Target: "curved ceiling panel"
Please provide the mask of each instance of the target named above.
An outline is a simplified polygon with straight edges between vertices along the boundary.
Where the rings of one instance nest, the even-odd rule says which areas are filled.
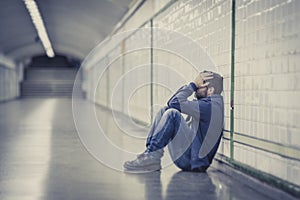
[[[115,26],[127,12],[129,5],[133,0],[54,0],[48,1],[36,0],[46,27],[47,31],[55,53],[73,57],[79,59],[83,59],[89,52],[96,45],[104,39],[112,31]],[[44,50],[40,41],[38,40],[36,31],[31,21],[30,17],[22,0],[8,0],[6,1],[0,1],[0,53],[12,58],[16,61],[22,61],[37,55],[45,54]]]
[[[16,50],[6,55],[10,58],[18,62],[19,61],[24,61],[28,59],[29,58],[34,57],[40,55],[45,55],[44,50],[41,45],[42,44],[33,43],[31,44],[25,45],[16,49]],[[86,54],[83,53],[78,51],[79,48],[75,47],[74,48],[74,44],[58,43],[59,44],[54,44],[55,47],[55,51],[57,55],[63,55],[81,60],[83,60],[86,55]]]

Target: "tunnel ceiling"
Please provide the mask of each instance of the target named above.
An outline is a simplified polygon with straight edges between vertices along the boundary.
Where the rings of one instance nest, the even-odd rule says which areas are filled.
[[[64,55],[82,60],[92,49],[95,45],[104,40],[126,13],[132,0],[36,0],[38,6],[55,53],[56,54]],[[42,44],[39,40],[36,31],[23,1],[21,0],[0,0],[0,53],[18,62],[37,55],[45,54]]]

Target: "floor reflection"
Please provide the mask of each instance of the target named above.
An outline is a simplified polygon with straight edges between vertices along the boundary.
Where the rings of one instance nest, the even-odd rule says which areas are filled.
[[[203,200],[212,199],[217,199],[216,191],[216,187],[212,181],[211,176],[207,173],[196,173],[179,171],[172,175],[170,180],[167,184],[166,191],[163,191],[163,185],[161,179],[161,172],[156,172],[141,174],[135,174],[131,175],[138,179],[139,183],[143,185],[145,194],[145,199],[150,200],[156,199],[160,200],[164,199],[167,200],[198,199],[205,199]]]
[[[163,199],[162,194],[162,186],[161,177],[161,173],[160,171],[156,171],[156,172],[147,173],[139,174],[135,174],[133,175],[134,177],[135,175],[139,182],[140,183],[144,185],[145,199],[149,200],[153,200],[153,199],[157,200],[161,200]]]
[[[205,200],[210,199],[217,199],[216,196],[216,188],[212,181],[211,176],[207,173],[201,173],[187,172],[179,171],[173,175],[168,185],[166,195],[166,200],[170,200],[195,199],[201,199]]]

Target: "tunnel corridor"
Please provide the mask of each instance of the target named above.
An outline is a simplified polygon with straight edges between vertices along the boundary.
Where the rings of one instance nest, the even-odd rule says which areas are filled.
[[[106,199],[223,199],[227,200],[264,199],[286,200],[300,198],[300,27],[300,0],[89,0],[54,0],[48,1],[32,0],[6,1],[2,0],[0,6],[0,199]],[[222,100],[219,121],[221,141],[211,165],[206,173],[195,173],[182,171],[174,165],[167,149],[162,160],[162,170],[149,173],[129,173],[124,170],[124,162],[135,158],[145,151],[145,141],[158,111],[167,106],[181,112],[183,118],[188,122],[191,115],[183,111],[185,107],[181,102],[199,102],[214,95],[219,95]],[[204,80],[203,72],[211,71],[221,76],[220,93],[216,92],[217,88],[212,79]],[[212,119],[204,120],[205,112],[192,117],[209,123],[211,127],[217,127]],[[190,96],[185,98],[172,95],[180,88],[185,88]],[[180,104],[169,106],[169,98]],[[202,89],[206,89],[201,98],[197,96]],[[209,108],[210,114],[218,113]],[[200,106],[191,111],[200,110]]]

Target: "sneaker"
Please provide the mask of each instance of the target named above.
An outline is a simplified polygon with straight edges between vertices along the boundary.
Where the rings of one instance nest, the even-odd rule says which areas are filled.
[[[144,172],[157,171],[161,169],[161,155],[156,152],[145,152],[139,155],[138,155],[136,159],[132,161],[126,161],[123,166],[124,167],[126,171],[140,172]]]

